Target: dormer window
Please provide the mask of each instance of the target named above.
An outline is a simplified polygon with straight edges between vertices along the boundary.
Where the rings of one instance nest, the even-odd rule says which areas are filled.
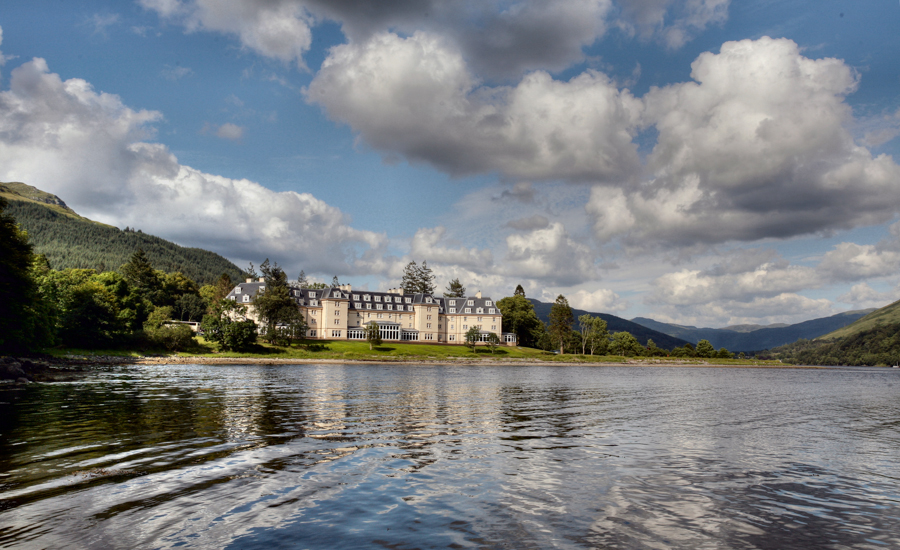
[[[425,303],[432,303],[432,298],[430,297],[426,297],[425,301],[427,302]]]
[[[364,295],[363,298],[364,301],[370,301],[371,297],[370,295]]]
[[[240,287],[236,287],[234,290],[234,293],[237,294],[241,294],[241,289]]]
[[[489,308],[488,313],[491,314],[495,314],[495,308]]]
[[[465,308],[464,312],[467,313],[471,313],[471,308]]]
[[[449,313],[456,313],[456,308],[449,308]]]
[[[449,300],[448,302],[450,306],[454,306],[456,305],[456,301],[454,300]]]
[[[308,291],[308,297],[311,298],[315,298],[315,293],[314,291],[310,291],[309,293]]]
[[[376,304],[376,309],[378,310],[382,310],[383,307],[382,304]]]
[[[366,304],[366,309],[371,309],[371,305],[373,304],[369,303],[366,303],[365,306]]]
[[[388,304],[387,307],[388,310],[392,310],[393,306],[392,304]]]
[[[411,298],[405,298],[405,303],[410,304],[412,302]]]
[[[483,308],[480,307],[476,309],[476,313],[478,314],[482,314],[483,312]]]
[[[467,305],[472,306],[474,305],[474,301],[472,300],[468,300]]]
[[[353,295],[353,299],[354,301],[358,301],[360,299],[359,296],[360,295]]]
[[[488,306],[493,306],[492,301],[489,300],[485,302],[485,305]]]
[[[381,297],[376,295],[374,298],[374,299],[376,302],[380,302],[381,301]]]

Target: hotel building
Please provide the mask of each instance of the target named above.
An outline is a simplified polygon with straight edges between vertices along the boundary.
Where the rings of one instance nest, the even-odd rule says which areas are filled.
[[[465,344],[465,335],[472,326],[478,326],[480,335],[479,341],[486,341],[490,333],[496,334],[503,345],[516,346],[516,334],[502,332],[502,314],[494,301],[478,292],[474,296],[462,298],[437,297],[429,294],[404,294],[402,289],[391,289],[386,292],[353,290],[350,284],[332,288],[318,289],[291,287],[290,293],[308,324],[307,338],[335,340],[365,340],[365,326],[372,321],[378,323],[382,339],[388,341],[409,341],[454,344]],[[238,285],[228,294],[227,299],[249,306],[247,317],[259,321],[252,305],[256,294],[265,290],[265,280],[261,278],[257,281],[250,279]]]

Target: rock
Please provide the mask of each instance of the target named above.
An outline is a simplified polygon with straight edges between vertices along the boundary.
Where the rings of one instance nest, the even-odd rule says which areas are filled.
[[[0,365],[0,379],[4,379],[15,380],[19,378],[27,378],[26,374],[22,368],[20,363],[13,361]]]
[[[25,377],[19,377],[16,381],[17,384],[28,384],[32,382],[27,378]]]

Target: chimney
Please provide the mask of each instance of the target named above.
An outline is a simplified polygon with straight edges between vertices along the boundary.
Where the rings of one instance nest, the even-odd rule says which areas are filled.
[[[475,297],[479,299],[483,298],[482,297],[482,294],[480,290],[475,294]]]
[[[251,278],[247,278],[246,281],[246,283],[252,283],[253,281],[253,279]]]
[[[265,281],[265,277],[260,277],[258,281],[261,283],[264,283]]]
[[[349,284],[342,284],[344,285],[340,285],[340,289],[345,292],[351,292],[352,290],[352,286]]]

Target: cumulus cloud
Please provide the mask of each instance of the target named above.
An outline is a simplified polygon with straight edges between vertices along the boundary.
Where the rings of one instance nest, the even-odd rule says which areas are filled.
[[[239,140],[243,136],[244,128],[232,123],[225,123],[216,129],[216,136],[224,139],[235,140]]]
[[[666,0],[620,0],[622,16],[617,22],[618,27],[630,34],[636,34],[645,39],[658,39],[671,49],[679,48],[695,37],[709,26],[724,23],[727,19],[730,0],[688,0],[684,1]]]
[[[495,200],[507,200],[509,199],[524,203],[530,203],[534,202],[535,195],[535,191],[531,182],[519,182],[514,185],[512,189],[504,189],[501,193]]]
[[[596,278],[596,271],[590,251],[586,246],[573,240],[568,234],[562,223],[555,222],[544,228],[531,231],[527,233],[517,233],[509,235],[506,240],[507,249],[505,270],[508,276],[537,279],[550,284],[567,286]]]
[[[658,242],[679,245],[779,238],[884,223],[898,211],[900,191],[900,168],[888,155],[873,156],[867,149],[856,144],[847,128],[852,120],[851,110],[843,98],[857,88],[857,76],[843,61],[828,58],[815,60],[802,57],[795,42],[767,38],[724,43],[719,54],[702,53],[692,65],[694,81],[652,89],[644,98],[644,124],[656,126],[659,140],[647,160],[650,176],[632,187],[597,186],[586,209],[594,216],[596,237],[605,241],[620,235],[627,244]]]
[[[496,171],[507,176],[526,179],[565,179],[599,181],[620,181],[632,175],[640,165],[633,139],[640,112],[640,103],[626,90],[619,91],[606,75],[590,70],[566,82],[555,80],[543,70],[527,74],[515,87],[485,87],[470,73],[460,52],[442,38],[419,31],[406,39],[390,33],[377,34],[368,43],[352,43],[334,47],[306,91],[307,99],[322,106],[331,118],[348,124],[371,146],[389,155],[401,154],[413,162],[427,162],[455,176]]]
[[[719,302],[682,306],[663,305],[651,314],[652,318],[662,321],[688,325],[718,327],[742,324],[762,324],[787,323],[791,324],[817,318],[829,316],[837,313],[828,299],[813,299],[794,293],[784,293],[775,296],[755,298],[749,301],[725,300]]]
[[[630,304],[613,291],[608,289],[600,289],[593,291],[582,290],[570,294],[568,297],[569,302],[573,307],[591,312],[614,313],[623,311],[628,308]]]
[[[550,225],[549,219],[539,214],[534,214],[534,215],[509,221],[506,224],[507,227],[520,231],[529,231],[539,229],[544,229]]]
[[[165,79],[173,81],[179,80],[182,78],[193,74],[193,70],[187,67],[177,66],[167,66],[161,71],[161,74]]]
[[[431,229],[425,228],[418,230],[411,241],[411,256],[417,258],[425,258],[428,262],[450,264],[465,268],[483,271],[492,266],[493,262],[492,253],[488,250],[479,250],[474,248],[456,247],[450,247],[446,241],[446,228],[440,226]]]
[[[852,305],[856,308],[862,309],[875,308],[880,308],[900,298],[900,289],[896,288],[890,291],[884,292],[878,292],[866,283],[860,283],[851,287],[850,291],[838,297],[838,301]]]
[[[297,64],[301,69],[306,67],[302,56],[309,50],[312,40],[312,16],[303,6],[301,2],[291,1],[213,0],[139,0],[139,4],[163,17],[180,23],[189,31],[203,30],[235,35],[243,46],[263,56]]]
[[[22,181],[59,195],[80,214],[119,226],[129,225],[180,242],[215,250],[234,260],[259,260],[267,256],[286,266],[301,265],[307,270],[352,274],[373,257],[383,255],[386,237],[379,234],[353,229],[342,212],[307,193],[273,192],[254,182],[205,173],[181,164],[165,146],[147,141],[154,133],[149,125],[162,117],[159,112],[130,109],[115,95],[96,93],[84,79],[65,80],[50,72],[44,59],[35,59],[11,71],[10,90],[0,92],[0,181]]]

